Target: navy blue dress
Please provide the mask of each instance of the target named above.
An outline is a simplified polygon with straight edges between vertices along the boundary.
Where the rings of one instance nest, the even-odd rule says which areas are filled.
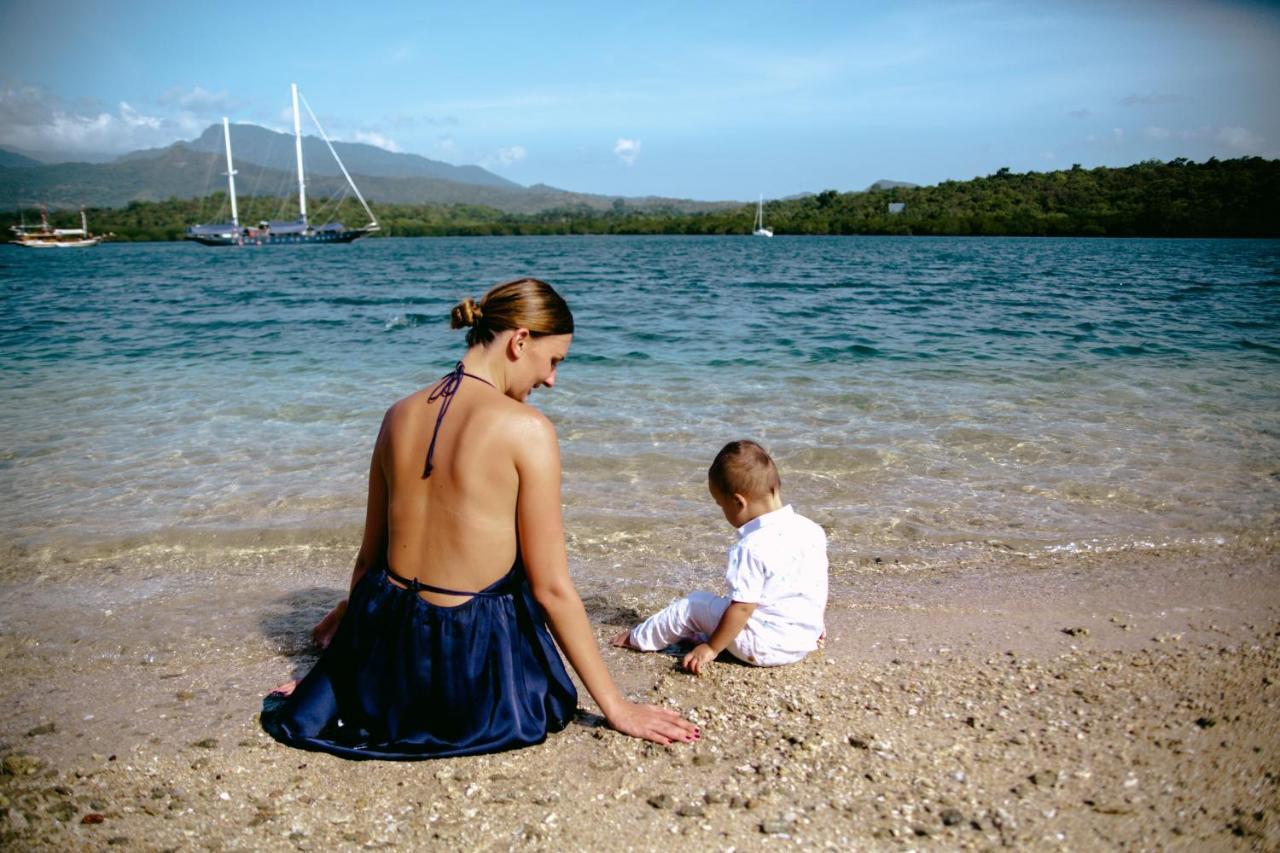
[[[493,752],[542,743],[548,734],[565,728],[575,712],[578,697],[546,627],[544,614],[534,599],[519,555],[506,576],[479,592],[448,590],[401,577],[385,566],[370,569],[352,591],[346,612],[329,648],[287,699],[264,702],[263,726],[274,738],[296,747],[324,751],[348,758],[409,760]],[[431,396],[444,396],[435,431],[439,430],[447,405],[465,373],[460,365]],[[444,607],[425,601],[417,593],[423,590],[474,596],[460,606]],[[424,476],[429,476],[435,441],[434,434]]]

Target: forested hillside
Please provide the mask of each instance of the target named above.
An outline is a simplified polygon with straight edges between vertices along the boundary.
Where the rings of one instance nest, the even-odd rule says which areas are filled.
[[[922,187],[898,187],[846,193],[831,191],[765,204],[765,220],[778,234],[827,235],[870,234],[937,235],[1248,237],[1280,237],[1280,161],[1246,158],[1198,163],[1180,159],[1166,163],[1150,161],[1123,168],[1072,169],[1043,173],[1013,173],[1003,168],[991,176]],[[700,212],[682,212],[655,200],[616,200],[608,210],[584,204],[529,213],[511,213],[480,205],[454,204],[423,205],[383,204],[371,199],[386,236],[585,234],[749,234],[756,207],[750,204]],[[123,208],[89,210],[90,227],[98,233],[113,232],[117,240],[178,240],[187,224],[225,220],[228,206],[224,194],[203,199],[132,203]],[[242,223],[290,216],[294,203],[288,198],[242,198],[239,203]],[[353,199],[315,213],[313,222],[335,217],[353,226],[366,220]],[[79,217],[65,212],[54,217],[56,223],[71,225]],[[17,220],[15,213],[0,218],[5,226]],[[27,222],[35,221],[39,213],[26,211]],[[889,205],[904,205],[892,214]]]

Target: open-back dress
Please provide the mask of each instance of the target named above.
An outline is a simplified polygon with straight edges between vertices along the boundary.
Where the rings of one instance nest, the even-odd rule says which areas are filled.
[[[400,576],[387,564],[371,567],[352,590],[348,606],[330,646],[288,698],[264,703],[263,726],[275,739],[300,748],[325,751],[348,758],[409,760],[492,752],[536,744],[567,725],[576,710],[577,694],[546,627],[545,616],[533,597],[519,552],[507,574],[481,591],[450,590]],[[428,399],[442,398],[423,476],[430,476],[436,438],[450,402],[465,375],[461,362]],[[447,607],[427,602],[418,593],[422,591],[473,596],[463,604]]]

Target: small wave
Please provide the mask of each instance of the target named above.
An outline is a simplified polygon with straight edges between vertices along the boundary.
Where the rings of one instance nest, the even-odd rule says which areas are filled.
[[[1258,351],[1275,356],[1280,356],[1280,347],[1275,346],[1259,342],[1252,341],[1248,339],[1242,339],[1236,343],[1241,349]]]
[[[383,331],[391,331],[404,328],[413,328],[426,324],[434,319],[428,315],[417,313],[404,313],[398,314],[387,320]]]
[[[873,346],[855,343],[845,347],[820,347],[811,354],[809,361],[815,363],[830,360],[840,361],[845,359],[862,360],[877,358],[886,355],[883,351]]]

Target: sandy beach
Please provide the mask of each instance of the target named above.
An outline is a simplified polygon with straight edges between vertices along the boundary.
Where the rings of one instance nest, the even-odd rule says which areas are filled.
[[[1280,844],[1280,566],[1273,541],[1243,547],[1212,545],[1051,556],[995,553],[947,565],[893,566],[868,559],[833,565],[829,647],[799,665],[766,671],[720,662],[702,679],[682,674],[674,656],[605,649],[607,663],[629,696],[676,705],[704,728],[699,745],[662,747],[629,740],[603,727],[584,691],[576,723],[538,747],[505,754],[414,763],[350,762],[280,746],[262,732],[256,720],[267,688],[310,666],[307,630],[345,583],[351,551],[347,542],[172,549],[138,546],[90,555],[9,552],[0,581],[0,673],[10,705],[1,725],[0,842],[6,849],[352,849],[356,848],[567,849],[969,848],[1276,849]],[[582,584],[599,639],[667,600],[671,590],[636,587],[606,591]]]

